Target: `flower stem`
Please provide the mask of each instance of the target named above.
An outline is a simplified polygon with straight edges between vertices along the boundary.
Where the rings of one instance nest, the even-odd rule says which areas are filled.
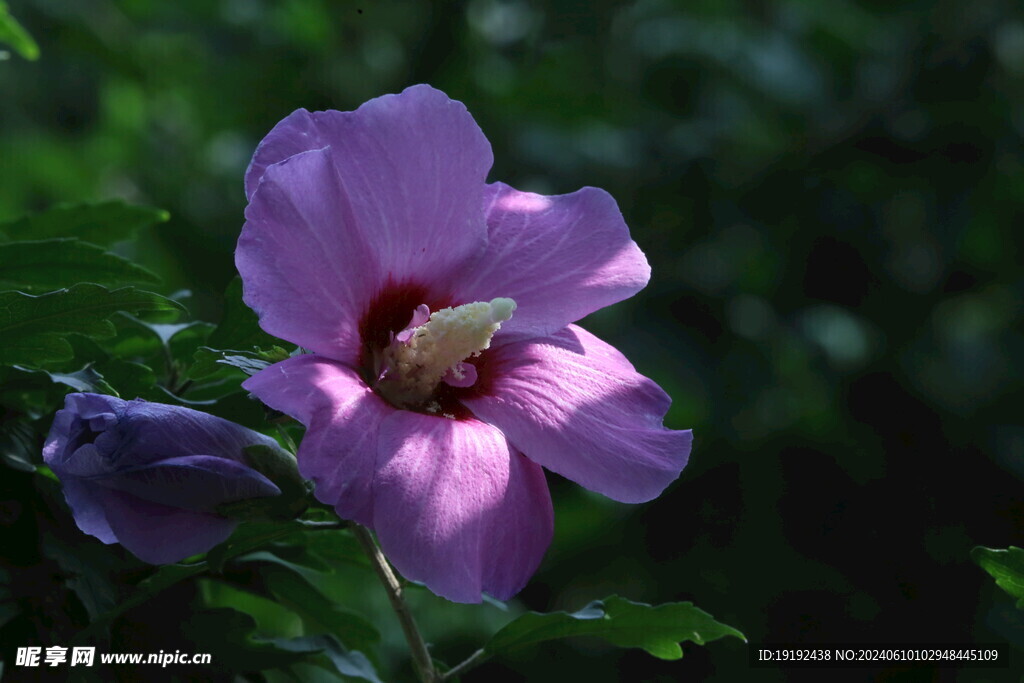
[[[415,622],[414,618],[403,596],[403,589],[387,560],[366,528],[357,524],[351,524],[352,531],[368,556],[384,587],[410,648],[414,663],[422,683],[434,683],[440,680],[428,650]]]
[[[465,660],[440,676],[440,680],[443,681],[451,679],[461,675],[486,660],[490,656],[482,649],[478,649]]]

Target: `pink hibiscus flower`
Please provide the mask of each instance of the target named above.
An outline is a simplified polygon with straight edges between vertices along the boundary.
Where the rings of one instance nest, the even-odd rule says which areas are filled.
[[[236,255],[246,303],[258,313],[265,331],[312,351],[266,368],[243,385],[268,405],[301,421],[308,429],[297,454],[301,473],[316,483],[315,495],[345,518],[374,529],[384,552],[401,573],[454,602],[480,602],[482,591],[503,600],[519,591],[536,569],[552,537],[553,513],[543,467],[618,501],[637,503],[655,498],[682,470],[690,453],[691,431],[670,431],[661,424],[671,400],[654,382],[638,374],[621,353],[571,322],[631,296],[647,284],[650,270],[613,200],[605,191],[588,187],[567,195],[543,196],[484,181],[493,161],[490,145],[464,106],[429,86],[421,85],[367,102],[354,112],[298,110],[279,123],[260,144],[245,177],[249,204]]]

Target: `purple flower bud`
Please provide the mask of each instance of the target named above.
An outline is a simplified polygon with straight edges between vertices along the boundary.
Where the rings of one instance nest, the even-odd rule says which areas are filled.
[[[259,444],[278,447],[273,439],[221,418],[181,407],[88,393],[67,394],[64,408],[57,412],[43,450],[44,461],[63,483],[65,497],[81,530],[108,544],[117,542],[144,561],[154,564],[172,563],[207,550],[228,538],[238,522],[216,514],[219,504],[281,494],[278,486],[245,463],[244,447]]]

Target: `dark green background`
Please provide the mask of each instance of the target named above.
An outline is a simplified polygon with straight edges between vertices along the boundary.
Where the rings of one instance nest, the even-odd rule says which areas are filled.
[[[1023,107],[1024,19],[1016,2],[679,1],[437,2],[210,0],[13,0],[11,10],[40,42],[40,61],[0,60],[0,220],[65,201],[119,197],[168,209],[173,216],[125,252],[165,277],[164,293],[190,288],[193,316],[216,321],[243,217],[242,173],[258,140],[295,108],[351,110],[367,99],[425,81],[467,104],[495,148],[494,180],[549,194],[598,185],[613,194],[654,270],[650,286],[635,298],[591,317],[582,324],[617,346],[675,398],[666,424],[696,431],[691,465],[660,499],[638,508],[615,504],[550,475],[557,515],[555,541],[521,601],[532,610],[573,609],[612,592],[649,603],[688,598],[757,642],[1008,642],[1024,648],[1021,614],[968,557],[972,545],[1022,545],[1024,429],[1021,425],[1021,212],[1024,207]],[[703,648],[687,644],[685,660],[669,663],[588,643],[556,643],[480,669],[470,681],[511,674],[521,680],[820,681],[822,674],[747,669],[747,646],[727,639]],[[467,654],[483,636],[477,618],[461,608],[425,621],[426,636],[445,652]],[[852,672],[850,680],[1000,681],[1007,671]]]

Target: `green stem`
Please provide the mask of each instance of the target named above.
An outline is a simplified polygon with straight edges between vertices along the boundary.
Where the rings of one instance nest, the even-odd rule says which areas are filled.
[[[465,660],[440,676],[441,681],[452,679],[462,675],[471,669],[487,660],[490,655],[481,648],[476,651]]]
[[[368,556],[384,587],[408,643],[418,675],[423,683],[435,683],[442,680],[435,668],[431,657],[410,610],[404,599],[402,586],[379,547],[365,527],[353,523],[352,531]]]

